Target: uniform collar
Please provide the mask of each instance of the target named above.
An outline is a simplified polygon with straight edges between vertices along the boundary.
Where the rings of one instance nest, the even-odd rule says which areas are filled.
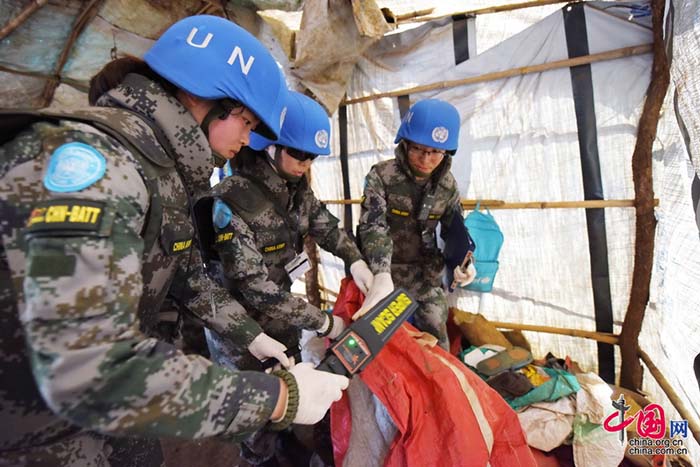
[[[273,163],[264,151],[254,151],[256,154],[246,154],[247,163],[238,168],[237,172],[243,176],[265,186],[272,194],[276,198],[272,201],[286,208],[290,208],[289,203],[291,198],[296,198],[297,193],[303,192],[308,186],[306,175],[302,176],[298,182],[291,184],[278,174],[278,173],[272,165]],[[242,151],[253,151],[251,148],[247,148]]]
[[[191,195],[198,195],[210,189],[209,181],[212,171],[212,152],[206,137],[189,111],[180,103],[176,97],[166,92],[161,85],[141,75],[133,73],[127,75],[118,86],[107,92],[107,99],[100,98],[97,105],[117,106],[129,109],[151,120],[160,128],[174,150],[174,155],[178,171]]]

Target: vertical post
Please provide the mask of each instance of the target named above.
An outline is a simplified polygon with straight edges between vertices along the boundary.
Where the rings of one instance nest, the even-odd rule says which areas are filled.
[[[620,385],[636,391],[642,387],[642,367],[639,359],[638,340],[648,301],[653,258],[655,228],[653,183],[652,174],[652,152],[653,142],[656,136],[659,115],[669,83],[669,68],[663,38],[664,0],[651,0],[653,32],[653,56],[652,75],[638,129],[637,139],[632,159],[633,176],[635,191],[636,232],[635,243],[635,257],[630,299],[620,338],[621,356],[622,360]]]

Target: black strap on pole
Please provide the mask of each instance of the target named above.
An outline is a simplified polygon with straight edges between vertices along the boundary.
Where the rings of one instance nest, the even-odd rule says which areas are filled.
[[[591,64],[570,67],[570,71],[576,116],[585,200],[600,200],[604,198],[597,139],[597,126],[594,101]],[[600,332],[613,332],[613,317],[611,297],[605,217],[604,208],[588,208],[586,212],[588,238],[595,313],[596,330]],[[563,10],[564,24],[569,58],[589,55],[586,23],[583,3],[568,4]],[[613,345],[597,342],[599,374],[607,383],[615,384],[615,358]]]
[[[460,15],[455,15],[452,17],[453,21],[453,39],[455,66],[469,59],[469,50],[468,17],[462,14]]]
[[[349,177],[348,150],[348,142],[347,135],[348,131],[347,124],[347,107],[343,105],[339,107],[339,139],[340,151],[341,171],[343,186],[343,195],[345,200],[351,200],[351,195]],[[352,208],[352,204],[344,204],[344,221],[343,225],[346,232],[352,238],[354,238],[353,229]],[[345,264],[346,275],[349,275],[349,264]]]
[[[399,95],[401,96],[397,96],[397,100],[399,109],[400,117],[402,119],[408,111],[410,107],[410,100],[409,95]]]

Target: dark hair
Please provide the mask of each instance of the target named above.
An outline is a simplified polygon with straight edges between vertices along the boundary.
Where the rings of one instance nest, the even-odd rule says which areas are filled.
[[[167,92],[174,94],[178,88],[158,74],[145,62],[141,59],[133,56],[128,55],[124,57],[116,59],[108,63],[96,74],[91,78],[88,96],[90,105],[95,105],[98,98],[108,91],[119,85],[127,74],[132,73],[137,73],[161,84]]]

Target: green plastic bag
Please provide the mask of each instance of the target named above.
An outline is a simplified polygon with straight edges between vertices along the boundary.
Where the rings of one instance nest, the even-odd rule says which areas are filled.
[[[567,396],[580,390],[580,386],[575,376],[570,373],[563,370],[559,370],[545,367],[544,371],[550,376],[550,380],[535,388],[524,395],[509,401],[509,405],[515,410],[526,406],[536,402],[547,401],[551,402]]]

